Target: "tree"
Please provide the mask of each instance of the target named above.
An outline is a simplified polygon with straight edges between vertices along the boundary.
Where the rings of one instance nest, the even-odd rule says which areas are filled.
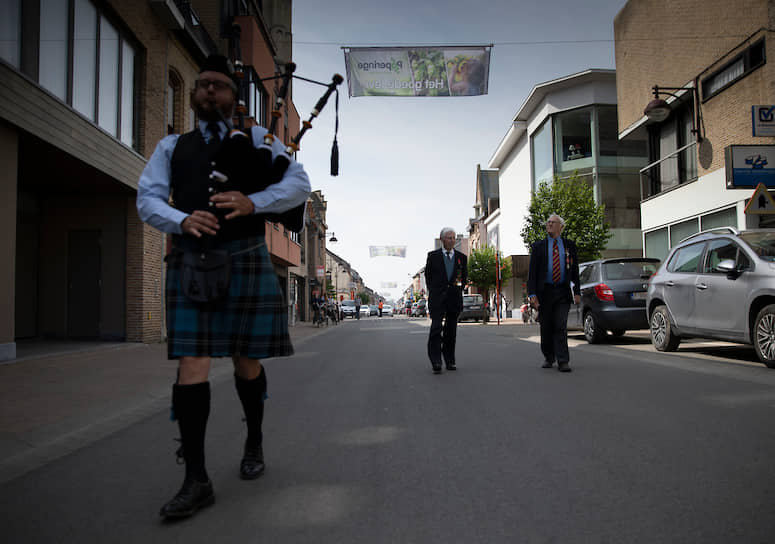
[[[500,285],[502,286],[505,281],[511,277],[511,258],[503,258],[502,254],[494,248],[490,246],[484,246],[484,247],[472,250],[468,260],[468,281],[482,291],[485,301],[489,300],[489,291],[497,286],[496,272],[497,268],[496,261],[496,254],[500,265]]]
[[[359,292],[357,296],[359,297],[361,301],[361,305],[368,305],[369,299],[369,295],[365,292]]]
[[[555,176],[552,183],[544,181],[540,183],[538,189],[533,193],[523,229],[520,233],[526,246],[546,237],[545,222],[553,212],[562,217],[566,223],[562,235],[576,242],[580,262],[598,259],[612,234],[604,213],[604,205],[595,203],[593,187],[575,173],[566,179]]]

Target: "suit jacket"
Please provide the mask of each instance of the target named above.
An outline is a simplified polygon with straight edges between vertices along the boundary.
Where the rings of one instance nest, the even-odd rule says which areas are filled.
[[[536,294],[541,303],[548,270],[549,237],[532,244],[528,280],[528,294]],[[561,237],[565,250],[565,281],[560,286],[567,286],[567,301],[573,303],[573,294],[580,295],[578,259],[575,242],[571,240]],[[573,283],[572,292],[569,282]]]
[[[429,314],[434,315],[439,315],[445,312],[461,312],[463,307],[462,293],[468,279],[467,272],[467,259],[466,255],[454,249],[454,265],[452,280],[448,279],[444,261],[445,257],[441,248],[428,253],[424,273],[429,293],[428,300]]]

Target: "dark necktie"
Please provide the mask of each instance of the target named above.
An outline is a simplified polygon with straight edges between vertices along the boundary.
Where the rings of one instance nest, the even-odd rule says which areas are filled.
[[[209,135],[209,139],[207,143],[208,155],[210,157],[214,156],[218,149],[220,145],[220,128],[217,122],[211,122],[207,124],[207,128]]]
[[[561,280],[561,275],[560,260],[559,249],[558,244],[556,238],[553,241],[552,275],[552,279],[555,284],[559,284]]]

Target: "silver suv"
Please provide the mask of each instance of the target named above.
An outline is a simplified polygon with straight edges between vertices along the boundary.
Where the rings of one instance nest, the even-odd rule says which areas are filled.
[[[770,368],[775,368],[775,229],[763,229],[739,231],[732,228],[723,228],[699,233],[683,240],[674,247],[655,275],[651,279],[647,295],[647,311],[652,343],[658,351],[675,351],[682,338],[700,337],[753,344],[760,361]]]

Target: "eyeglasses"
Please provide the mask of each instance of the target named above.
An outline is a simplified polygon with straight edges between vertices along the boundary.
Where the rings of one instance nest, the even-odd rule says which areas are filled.
[[[236,90],[236,86],[232,82],[228,82],[220,80],[197,79],[195,82],[196,87],[203,90],[206,90],[212,85],[216,91],[222,91],[228,88],[229,89]]]

